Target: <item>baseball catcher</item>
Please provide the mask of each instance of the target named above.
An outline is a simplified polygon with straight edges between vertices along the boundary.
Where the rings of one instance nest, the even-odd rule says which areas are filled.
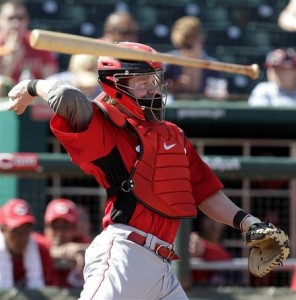
[[[94,240],[86,252],[84,274],[85,281],[80,300],[121,299],[188,299],[172,268],[171,262],[180,259],[173,246],[180,224],[180,218],[196,218],[198,209],[216,221],[242,230],[247,233],[248,243],[253,247],[251,251],[251,271],[263,275],[274,267],[281,264],[288,254],[288,244],[287,240],[274,245],[280,238],[279,229],[261,225],[261,221],[242,210],[224,194],[222,183],[199,155],[190,140],[178,126],[163,119],[167,94],[163,62],[122,60],[112,57],[98,57],[98,78],[103,91],[94,101],[90,101],[79,89],[62,82],[52,82],[48,80],[27,80],[19,82],[9,93],[10,101],[10,109],[21,115],[36,96],[43,98],[54,110],[55,114],[50,123],[51,129],[64,146],[71,158],[85,173],[93,175],[100,186],[107,190],[107,198],[102,225],[104,229]],[[156,51],[150,47],[139,43],[124,42],[117,45],[130,49],[139,49],[148,53]]]
[[[273,224],[269,223],[255,223],[250,226],[248,230],[244,235],[244,240],[247,245],[251,247],[249,255],[248,263],[250,272],[255,276],[262,277],[267,274],[274,269],[282,265],[284,260],[287,258],[290,252],[289,245],[289,240],[287,235],[282,229],[276,228]]]

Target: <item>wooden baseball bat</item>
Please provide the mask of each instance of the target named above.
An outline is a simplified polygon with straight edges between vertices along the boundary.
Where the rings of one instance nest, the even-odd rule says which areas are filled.
[[[116,44],[102,41],[97,39],[76,35],[58,32],[35,29],[31,31],[30,40],[30,44],[33,48],[67,54],[86,54],[98,56],[106,56],[115,57],[120,59],[137,60],[143,61],[147,60],[191,67],[208,69],[244,75],[254,79],[258,78],[260,72],[257,64],[247,65],[243,65],[205,60],[198,59],[162,53],[151,53],[140,50],[130,49],[121,47]]]

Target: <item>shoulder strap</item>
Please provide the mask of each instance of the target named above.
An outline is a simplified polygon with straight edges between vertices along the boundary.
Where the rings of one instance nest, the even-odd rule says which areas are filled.
[[[99,99],[96,99],[94,102],[97,107],[103,112],[104,116],[112,121],[113,124],[117,126],[123,128],[121,127],[125,127],[126,123],[126,119],[127,117],[114,106],[114,105],[106,103],[106,102]]]

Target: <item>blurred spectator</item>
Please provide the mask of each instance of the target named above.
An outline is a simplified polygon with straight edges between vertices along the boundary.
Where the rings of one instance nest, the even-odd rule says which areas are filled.
[[[225,231],[226,225],[223,224],[215,221],[200,212],[195,224],[194,225],[194,231],[197,231],[201,237],[202,238],[210,242],[219,244],[220,243],[221,243],[224,231]]]
[[[117,11],[110,14],[106,19],[104,23],[103,35],[100,39],[111,42],[122,42],[126,41],[133,42],[138,42],[138,25],[135,19],[131,13],[126,11]]]
[[[6,76],[0,75],[0,97],[7,97],[8,93],[16,83],[14,80]]]
[[[223,78],[221,73],[216,71],[206,69],[187,67],[167,64],[165,76],[168,83],[169,92],[174,96],[178,94],[200,94],[207,97],[217,99],[224,99],[228,96],[227,85],[227,81]],[[204,37],[202,31],[202,26],[201,22],[197,17],[191,16],[186,16],[178,19],[173,25],[171,29],[171,41],[175,49],[169,52],[170,54],[183,56],[191,58],[206,60],[216,60],[207,54],[203,48],[204,46]]]
[[[31,48],[29,41],[30,32],[28,29],[29,22],[30,20],[27,9],[23,1],[17,0],[5,0],[0,2],[0,71],[1,75],[11,78],[16,82],[24,79],[35,78],[44,78],[58,71],[58,62],[52,53]]]
[[[296,292],[296,266],[295,266],[292,276],[290,287],[291,290],[295,292]]]
[[[220,244],[208,241],[200,237],[200,236],[197,232],[193,232],[190,234],[189,245],[189,252],[191,257],[195,257],[200,258],[206,261],[220,261],[232,259],[232,255]],[[227,279],[224,272],[218,271],[196,270],[192,270],[192,274],[193,284],[204,285],[218,285],[216,284],[222,285],[226,283]]]
[[[53,268],[53,264],[50,256],[49,245],[42,235],[33,232],[33,228],[35,221],[30,205],[24,199],[11,199],[2,206],[0,210],[0,224],[1,228],[0,237],[0,289],[8,289],[13,287],[22,288],[37,289],[52,284]]]
[[[252,91],[248,100],[249,105],[254,106],[272,106],[276,107],[281,106],[292,106],[296,105],[296,54],[295,49],[289,48],[287,49],[277,49],[268,53],[265,63],[267,81],[259,83]]]
[[[85,93],[91,100],[95,98],[101,91],[99,84],[98,86],[97,65],[97,57],[95,56],[84,54],[76,54],[71,56],[69,61],[68,70],[58,73],[51,75],[46,79],[53,80],[57,80],[66,82],[76,87]]]
[[[64,287],[74,287],[79,288],[83,286],[83,281],[84,253],[89,244],[87,243],[82,243],[74,242],[77,232],[78,213],[75,203],[68,199],[55,199],[50,201],[46,209],[44,219],[45,226],[44,233],[51,245],[51,254],[54,260],[55,274],[53,282],[55,286]]]
[[[90,215],[88,209],[85,205],[79,204],[77,206],[78,219],[77,230],[76,236],[74,241],[76,242],[85,243],[90,243],[93,239],[91,233],[91,228]]]
[[[288,4],[287,5],[282,11],[279,15],[278,20],[278,24],[280,28],[286,31],[293,32],[295,32],[296,30],[296,0],[289,0]]]
[[[265,60],[266,76],[267,80],[257,84],[251,93],[248,100],[249,105],[253,107],[290,107],[296,105],[296,54],[294,49],[290,48],[288,49],[276,49],[268,53]],[[252,189],[271,190],[280,190],[288,189],[289,185],[287,178],[281,178],[280,176],[277,178],[271,179],[257,178],[252,181]],[[252,155],[266,157],[284,157],[290,154],[283,151],[278,147],[273,147],[267,146],[265,147],[258,147],[258,149],[253,151]],[[272,285],[276,282],[277,272],[272,272],[262,278],[252,277],[252,284],[256,286],[265,286]],[[275,222],[275,227],[280,220],[284,220],[278,215],[278,211],[272,213],[267,211],[267,215],[263,217],[262,221],[266,221]],[[279,228],[284,224],[280,224]]]
[[[202,259],[206,261],[219,261],[228,260],[232,258],[232,254],[222,245],[222,239],[223,233],[226,227],[224,224],[216,222],[205,215],[200,211],[198,217],[196,220],[193,231],[190,236],[189,245],[189,252],[192,257],[197,257]],[[230,283],[230,278],[226,272],[220,271],[194,270],[192,272],[193,283],[200,285],[206,285],[223,284]]]
[[[66,82],[76,87],[82,91],[92,100],[102,91],[98,84],[97,69],[97,57],[91,55],[81,54],[75,54],[77,55],[72,55],[69,61],[68,70],[51,75],[46,79],[53,80],[58,80]],[[137,41],[138,39],[138,25],[132,14],[126,11],[112,12],[106,19],[104,25],[104,30],[103,35],[100,39],[110,42]]]

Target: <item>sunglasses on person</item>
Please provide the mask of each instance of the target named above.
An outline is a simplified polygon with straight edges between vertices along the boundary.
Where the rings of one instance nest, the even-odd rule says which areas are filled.
[[[6,228],[10,233],[11,234],[15,236],[19,236],[28,235],[33,231],[33,225],[29,224],[25,226],[21,226],[14,229],[12,229],[5,227],[3,228]]]
[[[58,223],[54,222],[52,223],[46,224],[46,226],[56,231],[65,231],[72,230],[76,227],[71,223],[67,222],[63,223]]]
[[[13,21],[15,20],[24,21],[28,19],[28,16],[26,15],[18,14],[20,15],[16,15],[8,16],[7,19],[9,21]]]
[[[135,30],[125,30],[113,29],[113,33],[118,34],[124,36],[133,36],[137,35],[138,32]]]

